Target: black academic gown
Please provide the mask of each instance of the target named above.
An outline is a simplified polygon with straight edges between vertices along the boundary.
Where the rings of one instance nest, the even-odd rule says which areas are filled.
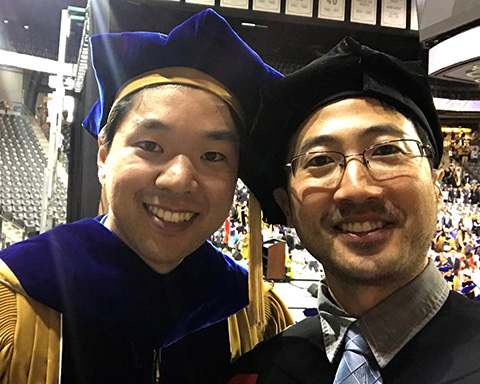
[[[429,323],[399,352],[381,372],[385,384],[480,384],[480,303],[470,300],[455,292],[451,292],[445,304]],[[331,364],[326,356],[319,316],[306,319],[270,340],[260,344],[250,352],[240,358],[232,367],[230,384],[332,384],[339,363]]]
[[[85,219],[78,222],[57,227],[52,230],[23,242],[15,244],[0,252],[0,257],[15,275],[28,295],[35,300],[61,313],[63,318],[61,384],[144,384],[153,382],[155,362],[159,362],[160,384],[214,383],[222,377],[230,359],[230,351],[227,318],[248,305],[247,272],[207,242],[189,256],[170,274],[160,275],[151,269],[114,234],[95,219]]]

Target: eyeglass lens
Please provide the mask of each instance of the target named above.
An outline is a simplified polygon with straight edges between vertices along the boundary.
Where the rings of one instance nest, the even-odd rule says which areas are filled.
[[[362,153],[346,155],[342,153],[334,151],[317,151],[313,150],[295,157],[290,164],[293,177],[298,178],[314,178],[320,183],[326,186],[330,186],[337,183],[343,175],[346,164],[354,158],[360,157],[369,170],[371,174],[375,179],[382,180],[414,172],[418,164],[417,158],[427,156],[421,143],[412,139],[400,139],[377,144],[367,147]]]

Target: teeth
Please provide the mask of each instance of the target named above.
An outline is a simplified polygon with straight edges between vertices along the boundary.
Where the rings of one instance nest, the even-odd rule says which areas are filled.
[[[194,213],[188,212],[177,212],[167,211],[163,209],[156,206],[151,205],[147,205],[148,210],[152,213],[159,218],[169,222],[177,223],[181,222],[188,221],[194,216]]]
[[[362,232],[367,232],[372,230],[372,227],[369,222],[364,222],[362,225]]]
[[[347,232],[359,233],[360,232],[368,232],[377,229],[381,228],[385,225],[383,222],[379,221],[373,222],[375,221],[367,221],[365,222],[351,222],[342,224],[341,229],[342,227],[342,231]]]

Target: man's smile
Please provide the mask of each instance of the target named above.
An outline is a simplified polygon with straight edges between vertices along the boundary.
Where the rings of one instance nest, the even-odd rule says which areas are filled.
[[[145,203],[145,207],[154,215],[158,218],[168,222],[174,223],[185,222],[191,220],[195,213],[191,212],[176,212],[167,210],[158,206],[146,204]]]

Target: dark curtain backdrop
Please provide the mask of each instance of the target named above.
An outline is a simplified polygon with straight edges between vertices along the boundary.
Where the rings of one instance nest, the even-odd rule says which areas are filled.
[[[69,184],[67,210],[67,221],[72,222],[87,217],[95,217],[98,213],[101,189],[97,177],[97,167],[96,163],[97,151],[97,140],[91,135],[81,126],[81,122],[88,113],[98,97],[98,91],[92,67],[87,72],[83,89],[79,99],[79,103],[72,128],[71,155],[71,160],[69,164]],[[91,5],[90,24],[90,35],[101,33],[110,32],[109,21],[108,0],[94,0]]]

